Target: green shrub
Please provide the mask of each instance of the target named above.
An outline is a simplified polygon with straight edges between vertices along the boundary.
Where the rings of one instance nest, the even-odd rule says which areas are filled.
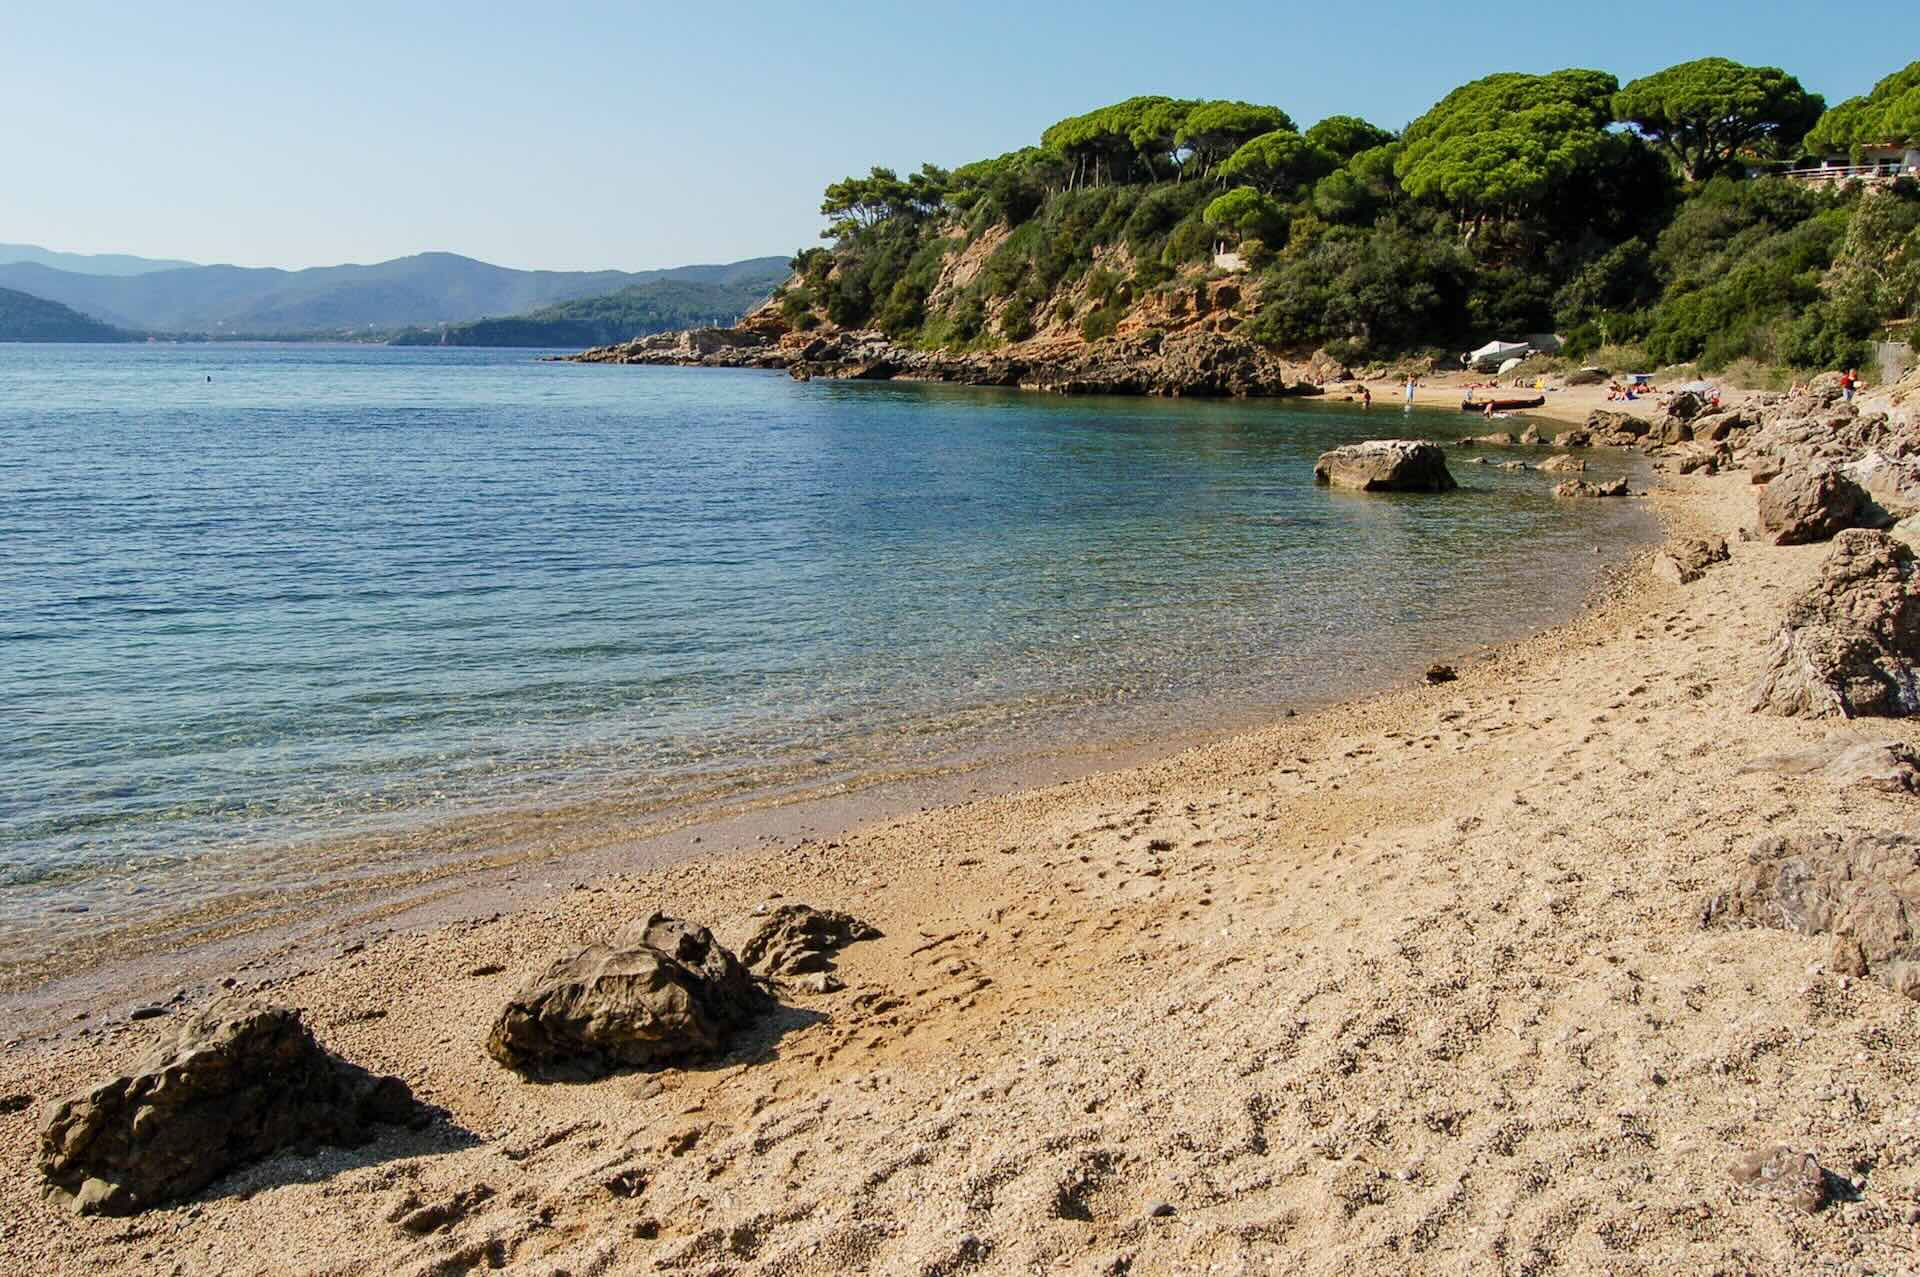
[[[1101,306],[1089,312],[1081,321],[1080,330],[1083,337],[1090,342],[1112,335],[1116,329],[1124,308],[1110,304]]]

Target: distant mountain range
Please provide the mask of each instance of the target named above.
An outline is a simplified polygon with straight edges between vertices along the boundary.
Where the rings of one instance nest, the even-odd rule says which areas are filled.
[[[0,264],[28,262],[76,274],[108,276],[131,276],[162,270],[195,267],[198,263],[180,260],[153,259],[121,254],[85,254],[50,250],[33,245],[0,244]]]
[[[543,307],[522,315],[478,320],[436,329],[413,330],[393,337],[394,344],[507,347],[553,347],[580,348],[621,342],[637,336],[707,325],[731,325],[766,299],[791,271],[786,258],[770,257],[719,267],[691,267],[665,278],[632,285],[605,295],[580,298]]]
[[[556,303],[614,292],[631,286],[670,280],[729,286],[743,276],[763,275],[777,263],[784,273],[785,259],[763,258],[739,263],[632,272],[517,271],[449,253],[426,253],[371,265],[346,265],[293,271],[215,265],[168,268],[123,275],[85,274],[23,259],[0,265],[0,286],[68,306],[116,328],[161,335],[225,337],[372,337],[408,328],[438,328],[493,316],[509,316]]]
[[[66,306],[21,292],[0,288],[0,341],[29,342],[114,342],[134,340],[134,336],[99,322]]]

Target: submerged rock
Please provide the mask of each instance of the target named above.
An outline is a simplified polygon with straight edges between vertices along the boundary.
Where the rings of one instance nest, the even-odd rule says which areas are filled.
[[[378,1076],[326,1053],[302,1022],[300,1011],[241,999],[216,1004],[190,1019],[129,1072],[66,1100],[55,1109],[40,1139],[39,1166],[49,1184],[83,1214],[127,1214],[190,1196],[226,1172],[287,1147],[355,1146],[372,1138],[377,1124],[424,1124],[428,1117],[399,1078]]]
[[[1595,485],[1582,480],[1569,480],[1553,487],[1552,494],[1557,498],[1598,498],[1627,496],[1629,492],[1627,481],[1623,478]]]
[[[1319,457],[1315,469],[1315,482],[1338,488],[1370,492],[1445,492],[1458,487],[1447,467],[1443,449],[1429,440],[1370,440],[1330,450]]]
[[[881,931],[845,912],[817,909],[801,904],[788,904],[776,909],[741,949],[741,961],[769,978],[832,971],[832,956],[850,943],[880,938]]]
[[[1567,455],[1556,455],[1540,462],[1537,468],[1542,472],[1555,473],[1584,473],[1588,468],[1588,464],[1585,460]]]
[[[505,1066],[530,1077],[593,1077],[619,1067],[639,1067],[716,1054],[725,1049],[732,1031],[752,1020],[768,999],[732,953],[719,944],[707,929],[657,913],[620,931],[609,945],[594,945],[556,961],[522,985],[499,1014],[486,1042],[488,1053]]]
[[[1785,716],[1898,717],[1920,713],[1920,577],[1912,550],[1881,531],[1851,530],[1840,534],[1816,584],[1789,607],[1770,654],[1767,670],[1751,695],[1751,709]]]

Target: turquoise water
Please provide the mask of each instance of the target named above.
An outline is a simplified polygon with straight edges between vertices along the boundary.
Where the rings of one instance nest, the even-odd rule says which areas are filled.
[[[1430,659],[1568,612],[1610,548],[1648,534],[1638,503],[1552,501],[1549,476],[1455,464],[1466,490],[1442,497],[1353,497],[1313,487],[1312,459],[1329,445],[1410,429],[1396,410],[1314,405],[1069,399],[913,385],[797,383],[773,374],[540,363],[525,352],[308,347],[0,347],[0,923],[77,905],[111,916],[144,901],[275,881],[289,846],[471,812],[550,805],[613,790],[651,802],[861,778],[880,770],[1061,742],[1146,737],[1323,698],[1419,670]],[[1411,431],[1452,437],[1467,418],[1429,414]]]

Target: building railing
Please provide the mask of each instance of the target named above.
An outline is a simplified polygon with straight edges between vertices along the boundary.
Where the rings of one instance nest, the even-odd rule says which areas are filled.
[[[1859,180],[1920,175],[1920,166],[1906,164],[1900,161],[1884,161],[1869,164],[1841,166],[1837,165],[1800,168],[1787,170],[1783,175],[1791,179],[1809,182]]]

